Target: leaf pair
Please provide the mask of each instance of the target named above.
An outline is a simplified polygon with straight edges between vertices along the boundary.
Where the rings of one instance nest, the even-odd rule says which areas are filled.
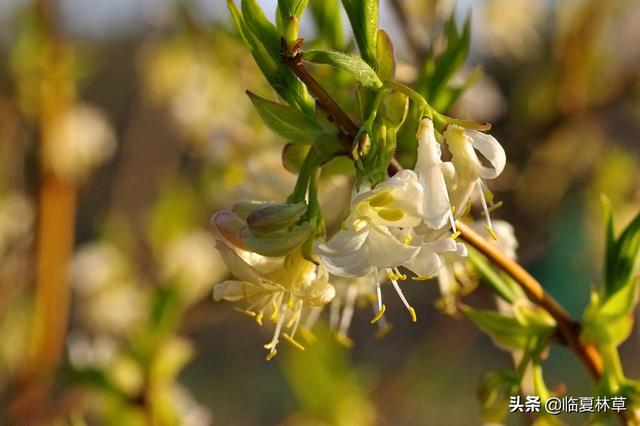
[[[556,326],[555,320],[543,309],[530,303],[514,303],[513,308],[513,317],[498,312],[483,310],[476,310],[464,305],[462,310],[479,328],[490,336],[497,345],[509,350],[515,349],[526,350],[533,338],[545,338],[553,332]]]

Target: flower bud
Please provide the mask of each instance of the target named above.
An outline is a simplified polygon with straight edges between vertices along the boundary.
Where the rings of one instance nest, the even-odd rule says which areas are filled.
[[[247,218],[247,223],[253,234],[265,234],[285,229],[297,222],[306,211],[307,207],[305,203],[300,202],[295,204],[281,203],[276,203],[270,204],[265,207],[256,210],[249,214]]]

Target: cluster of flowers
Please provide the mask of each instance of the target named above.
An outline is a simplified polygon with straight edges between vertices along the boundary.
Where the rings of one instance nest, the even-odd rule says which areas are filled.
[[[458,242],[455,221],[469,210],[471,198],[477,195],[483,208],[487,232],[495,239],[487,202],[491,200],[485,181],[496,178],[505,168],[506,154],[496,139],[489,135],[452,124],[443,132],[443,141],[451,155],[450,161],[444,161],[431,118],[423,118],[417,131],[418,145],[417,160],[414,170],[403,170],[373,187],[362,186],[354,191],[348,216],[336,234],[327,242],[316,242],[317,263],[306,260],[299,248],[280,257],[267,257],[252,252],[247,242],[257,218],[241,214],[239,210],[218,212],[211,218],[219,239],[218,248],[228,268],[237,279],[225,281],[214,287],[214,300],[247,301],[250,305],[242,311],[262,324],[265,317],[276,324],[273,338],[266,346],[268,360],[275,356],[277,343],[282,338],[301,348],[295,338],[296,330],[309,330],[325,305],[331,304],[331,323],[340,342],[351,344],[347,334],[357,300],[363,298],[371,300],[374,313],[371,323],[378,323],[382,332],[388,327],[383,318],[386,308],[382,298],[381,283],[387,278],[408,310],[412,320],[416,322],[416,313],[405,297],[398,282],[408,278],[399,268],[414,274],[413,280],[424,280],[436,277],[449,265],[467,254],[465,245]],[[286,232],[279,231],[271,238],[295,240],[303,225],[297,224]]]

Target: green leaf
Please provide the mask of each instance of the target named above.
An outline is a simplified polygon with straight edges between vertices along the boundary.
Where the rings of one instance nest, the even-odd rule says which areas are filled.
[[[484,283],[489,286],[492,291],[498,296],[510,303],[516,302],[514,301],[523,296],[516,284],[497,273],[495,269],[490,265],[486,258],[479,254],[475,249],[469,248],[468,258],[479,273],[482,278]]]
[[[304,59],[313,63],[320,64],[326,64],[345,71],[353,75],[359,82],[365,86],[378,88],[382,86],[382,82],[374,70],[364,61],[357,57],[339,52],[323,50],[310,50],[304,52]]]
[[[342,2],[350,22],[358,48],[363,59],[372,67],[376,67],[376,47],[378,24],[378,0],[342,0]]]
[[[249,28],[261,42],[265,44],[272,57],[278,57],[280,46],[280,36],[276,28],[266,17],[257,1],[258,0],[242,0],[241,7],[244,20]]]
[[[284,137],[302,143],[310,143],[319,137],[324,134],[324,130],[314,118],[292,107],[267,100],[249,91],[246,91],[263,121],[271,130]]]
[[[458,30],[454,14],[452,14],[446,25],[445,32],[446,36],[444,49],[441,54],[435,56],[436,47],[432,45],[419,72],[416,84],[417,90],[424,95],[431,104],[440,111],[446,112],[448,110],[443,106],[450,106],[455,99],[465,88],[461,87],[452,90],[448,88],[448,82],[454,74],[464,63],[468,55],[470,43],[470,19],[467,18],[461,31]]]
[[[318,32],[318,39],[327,43],[329,48],[336,50],[340,50],[345,48],[344,34],[339,6],[339,0],[310,0],[310,7]]]
[[[283,147],[282,158],[282,162],[285,169],[294,174],[298,174],[310,149],[310,145],[305,145],[292,143],[288,143]]]
[[[481,404],[481,416],[484,423],[503,423],[509,412],[509,400],[510,396],[518,392],[520,378],[515,371],[503,369],[496,369],[485,373],[480,380],[477,393]]]
[[[469,307],[462,307],[462,310],[467,316],[472,321],[483,331],[488,334],[497,345],[509,349],[526,349],[532,333],[530,329],[520,324],[516,318],[503,315],[496,312],[483,310],[476,310]]]
[[[395,75],[395,70],[396,66],[393,45],[389,36],[385,31],[380,29],[377,33],[377,53],[376,57],[377,63],[377,71],[379,76],[382,81],[392,80]]]
[[[612,295],[605,299],[601,299],[596,293],[592,298],[592,302],[585,312],[583,322],[583,327],[582,334],[585,339],[599,345],[613,345],[617,346],[627,339],[632,330],[633,322],[633,318],[632,313],[637,302],[638,296],[639,284],[636,279]]]
[[[314,101],[309,95],[305,85],[285,66],[280,61],[280,37],[276,28],[265,18],[264,14],[255,0],[243,0],[242,5],[244,16],[238,9],[233,0],[226,0],[235,26],[241,37],[249,49],[256,63],[267,80],[277,93],[291,105],[295,105],[301,110],[311,113],[314,108]]]
[[[293,17],[300,18],[308,3],[308,0],[278,0],[278,10],[282,18]]]
[[[617,291],[622,287],[628,285],[630,281],[637,280],[638,272],[640,265],[640,214],[638,214],[624,230],[616,242],[612,254],[607,253],[607,260],[611,257],[611,261],[606,267],[606,294],[611,294]],[[612,231],[607,232],[612,234]]]

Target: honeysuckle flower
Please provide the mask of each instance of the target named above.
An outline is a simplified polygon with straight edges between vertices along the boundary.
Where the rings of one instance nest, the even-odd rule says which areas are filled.
[[[457,125],[449,125],[444,133],[446,142],[452,155],[451,163],[446,166],[445,175],[448,179],[449,194],[457,217],[463,214],[466,206],[474,190],[479,194],[486,221],[486,230],[495,240],[495,235],[489,213],[485,192],[489,192],[484,181],[496,178],[504,169],[506,162],[506,155],[504,150],[497,140],[491,136],[478,131],[465,129]],[[484,164],[478,157],[476,150],[487,160],[488,165]]]
[[[328,270],[335,275],[345,277],[358,277],[370,275],[379,268],[388,268],[400,265],[415,255],[418,249],[403,242],[394,231],[403,228],[411,228],[419,225],[422,218],[422,200],[423,192],[415,173],[409,170],[404,170],[373,188],[361,190],[352,198],[351,213],[335,236],[326,243],[317,245],[317,250]]]
[[[263,347],[268,350],[267,361],[277,354],[277,346],[281,337],[300,349],[305,349],[294,338],[303,315],[309,309],[321,307],[330,302],[335,296],[335,288],[328,281],[328,274],[324,266],[315,264],[304,259],[298,251],[281,258],[270,258],[231,246],[225,242],[218,240],[217,247],[223,260],[235,279],[225,281],[214,286],[213,300],[239,301],[244,300],[250,305],[240,311],[254,318],[259,325],[263,325],[263,318],[267,315],[268,319],[276,325],[272,340]]]
[[[437,141],[432,120],[428,118],[423,118],[420,123],[417,133],[418,143],[415,171],[423,188],[423,220],[431,229],[440,229],[449,221],[454,232],[456,231],[447,188],[443,172],[443,162],[441,159],[441,150],[440,145]]]
[[[372,189],[363,189],[352,198],[351,213],[344,223],[341,230],[327,243],[317,245],[316,249],[323,263],[332,274],[344,277],[362,277],[371,276],[375,277],[378,303],[378,318],[386,311],[381,296],[380,283],[377,278],[380,270],[386,270],[390,273],[394,273],[391,268],[395,268],[409,261],[420,248],[409,244],[409,239],[401,237],[402,229],[410,229],[417,226],[422,222],[423,210],[423,190],[415,173],[409,170],[403,170]],[[415,312],[406,300],[397,282],[392,281],[395,289],[415,321]]]

